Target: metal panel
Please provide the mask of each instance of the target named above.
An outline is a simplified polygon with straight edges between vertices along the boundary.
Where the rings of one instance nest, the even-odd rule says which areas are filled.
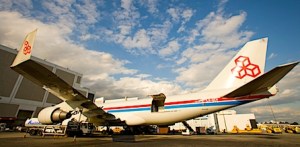
[[[78,90],[77,88],[78,92],[79,92],[83,95],[86,96],[87,94],[87,92],[82,90]]]
[[[49,94],[47,98],[47,101],[45,102],[50,103],[57,104],[62,102],[62,100],[50,93]],[[78,90],[78,92],[79,92],[85,96],[86,96],[87,93],[84,91]]]
[[[19,107],[19,105],[13,104],[8,104],[0,103],[0,117],[15,117]]]
[[[18,74],[12,70],[10,69],[10,65],[13,61],[16,55],[14,54],[1,49],[0,50],[0,96],[9,97],[13,89],[18,77]]]
[[[56,70],[56,75],[57,75],[66,82],[70,85],[73,86],[73,82],[74,82],[75,75],[59,69]]]
[[[47,65],[40,62],[37,62],[46,68],[51,71],[53,70],[53,67]]]
[[[37,101],[42,102],[44,97],[45,91],[44,89],[37,85],[25,78],[24,77],[17,92],[16,97],[16,98],[21,99]]]
[[[16,95],[16,98],[21,99],[37,101],[42,102],[44,97],[45,91],[44,89],[27,79],[25,78],[24,77],[20,85]],[[39,63],[43,66],[51,71],[52,71],[53,67],[47,65],[42,63]]]
[[[62,100],[50,93],[49,94],[47,98],[47,101],[45,102],[50,103],[57,104],[62,102]]]

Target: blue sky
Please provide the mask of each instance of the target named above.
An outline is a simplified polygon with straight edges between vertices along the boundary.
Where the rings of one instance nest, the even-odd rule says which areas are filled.
[[[163,92],[168,95],[179,94],[203,89],[218,73],[247,41],[265,37],[269,37],[266,67],[266,71],[280,64],[299,60],[300,51],[298,46],[300,41],[300,2],[296,0],[283,1],[257,0],[246,0],[242,1],[234,0],[203,0],[199,1],[177,0],[147,0],[133,1],[129,0],[95,1],[88,0],[84,1],[68,0],[64,1],[54,0],[26,0],[22,1],[14,0],[0,0],[0,18],[2,22],[0,26],[0,43],[16,49],[26,34],[38,27],[38,32],[33,55],[48,60],[62,66],[84,74],[82,85],[96,91],[97,95],[109,98],[118,98],[126,96],[138,96],[142,97],[151,94]],[[294,122],[300,115],[300,111],[296,104],[299,104],[300,87],[296,84],[300,82],[299,67],[296,67],[294,71],[278,84],[282,90],[278,96],[270,100],[279,116]],[[270,119],[263,115],[265,102],[261,101],[244,106],[238,107],[239,112],[247,113],[251,112],[256,113],[260,120]]]

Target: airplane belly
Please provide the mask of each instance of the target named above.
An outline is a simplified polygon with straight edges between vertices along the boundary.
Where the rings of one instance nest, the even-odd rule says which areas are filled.
[[[149,116],[141,115],[141,117],[142,117],[146,120],[146,124],[150,125],[151,124],[157,124],[161,125],[168,124],[172,124],[184,120],[196,117],[200,115],[202,113],[200,108],[193,108],[189,109],[180,109],[169,111],[158,112],[150,113]]]
[[[182,121],[182,120],[186,120],[194,118],[206,113],[209,109],[201,110],[204,108],[191,108],[189,109],[182,109],[172,110],[157,112],[133,112],[129,114],[119,113],[115,113],[114,115],[118,117],[122,120],[125,120],[127,125],[164,125],[171,124]]]

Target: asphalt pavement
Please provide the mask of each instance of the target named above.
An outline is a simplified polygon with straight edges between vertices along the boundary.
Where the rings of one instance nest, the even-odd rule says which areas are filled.
[[[163,146],[170,147],[209,146],[220,146],[224,147],[228,146],[232,147],[237,146],[242,147],[253,146],[257,147],[264,146],[296,146],[300,147],[300,134],[274,134],[252,135],[195,135],[191,136],[173,135],[146,135],[124,136],[101,136],[101,135],[90,137],[67,137],[47,136],[43,137],[39,136],[29,136],[29,134],[22,133],[18,132],[0,132],[0,147],[6,147],[15,146],[20,147],[24,146],[29,147],[71,147],[82,146],[86,147],[101,146],[111,146],[109,147],[118,146],[125,146],[154,147],[158,147]]]

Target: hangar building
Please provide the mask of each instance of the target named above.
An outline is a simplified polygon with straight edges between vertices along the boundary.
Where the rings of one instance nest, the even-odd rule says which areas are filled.
[[[10,69],[10,65],[11,65],[17,53],[17,50],[1,45],[0,46],[0,123],[7,123],[8,126],[14,126],[23,125],[26,119],[33,117],[37,117],[38,113],[45,107],[51,106],[63,102],[60,99],[36,85],[30,81],[24,78],[20,75],[14,71]],[[82,74],[72,71],[68,69],[38,58],[32,57],[33,60],[39,63],[47,68],[56,74],[61,78],[71,85],[84,95],[93,101],[95,93],[88,90],[90,89],[80,87],[81,77],[82,79]]]

